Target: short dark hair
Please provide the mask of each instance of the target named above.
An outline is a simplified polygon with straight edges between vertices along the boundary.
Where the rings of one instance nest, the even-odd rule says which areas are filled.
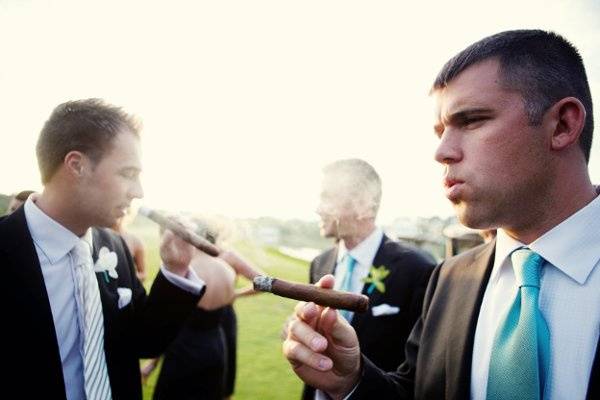
[[[30,190],[24,190],[20,192],[14,195],[13,194],[13,198],[22,202],[25,202],[32,193],[34,193],[34,191]]]
[[[111,148],[112,140],[119,132],[126,130],[138,136],[141,125],[138,119],[115,106],[107,103],[101,99],[83,99],[85,100],[69,101],[56,107],[42,128],[36,147],[37,158],[43,184],[48,183],[70,151],[80,151],[90,158],[94,163],[98,163],[105,154]]]
[[[500,65],[499,73],[504,85],[519,92],[523,98],[526,111],[531,125],[539,125],[545,112],[560,99],[571,96],[580,100],[587,111],[585,125],[579,139],[579,143],[586,160],[589,161],[593,132],[593,111],[591,94],[582,58],[576,48],[568,41],[557,33],[540,30],[513,30],[499,33],[485,38],[469,46],[447,62],[437,76],[433,85],[432,91],[442,89],[458,75],[473,64],[492,58],[497,58]]]

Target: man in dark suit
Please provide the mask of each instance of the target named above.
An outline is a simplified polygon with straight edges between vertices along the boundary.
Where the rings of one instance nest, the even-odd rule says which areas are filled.
[[[310,282],[315,283],[327,274],[335,274],[338,289],[367,295],[370,299],[370,309],[364,314],[344,314],[356,331],[363,353],[380,368],[386,371],[394,371],[404,360],[403,346],[420,313],[425,289],[430,275],[435,266],[435,260],[425,252],[389,239],[375,223],[382,193],[380,177],[371,165],[361,159],[347,159],[334,162],[324,167],[320,201],[317,211],[321,219],[320,226],[321,235],[336,240],[336,246],[324,252],[313,260],[310,267]],[[303,399],[314,399],[314,389],[306,385]],[[348,263],[350,256],[353,264],[349,273]],[[385,271],[386,276],[379,276],[377,271]],[[376,279],[380,283],[371,283],[369,279]]]
[[[432,274],[425,297],[422,313],[406,345],[406,360],[396,373],[385,373],[361,354],[355,333],[333,310],[317,308],[314,304],[298,304],[296,311],[297,320],[291,324],[283,350],[301,379],[327,392],[332,398],[503,399],[513,398],[578,399],[600,398],[599,326],[600,322],[600,197],[591,183],[587,169],[593,133],[592,102],[583,62],[576,49],[561,36],[536,29],[502,32],[473,44],[448,62],[437,77],[432,92],[436,96],[438,117],[435,130],[440,139],[435,159],[444,165],[446,194],[464,225],[481,229],[499,227],[496,240],[445,261]],[[321,287],[332,287],[333,279],[329,276],[320,280]]]
[[[108,230],[94,226],[110,227],[123,215],[133,199],[143,197],[139,177],[141,170],[138,125],[134,119],[120,109],[95,99],[64,103],[55,109],[42,130],[37,145],[37,153],[44,190],[42,194],[34,194],[11,215],[0,219],[0,263],[2,275],[0,286],[5,342],[3,359],[8,367],[3,377],[3,391],[19,398],[83,399],[142,399],[138,358],[159,355],[177,333],[179,326],[200,301],[204,290],[204,282],[187,269],[194,250],[167,231],[163,236],[160,253],[164,263],[148,296],[136,276],[132,258],[122,238]]]

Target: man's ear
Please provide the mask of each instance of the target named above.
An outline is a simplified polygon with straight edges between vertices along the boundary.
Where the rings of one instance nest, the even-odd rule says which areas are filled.
[[[577,98],[571,97],[566,97],[554,104],[549,111],[553,124],[553,133],[551,141],[552,150],[560,151],[565,149],[572,145],[577,143],[580,135],[585,125],[586,117],[586,111],[584,106]]]
[[[64,165],[70,176],[78,178],[82,177],[85,172],[88,160],[84,154],[78,151],[71,151],[64,157]]]

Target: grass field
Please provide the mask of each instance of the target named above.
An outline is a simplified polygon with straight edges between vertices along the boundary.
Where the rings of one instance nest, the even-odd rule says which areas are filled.
[[[267,294],[261,294],[240,299],[235,304],[238,321],[238,370],[234,398],[238,400],[247,399],[299,399],[301,392],[301,383],[292,372],[281,352],[280,332],[284,322],[291,312],[296,302]],[[260,248],[240,243],[235,247],[238,252],[271,275],[286,279],[305,282],[308,276],[308,267],[306,262],[284,255],[272,248]],[[147,264],[150,271],[150,278],[146,285],[148,289],[160,263],[158,253],[158,235],[154,229],[134,225],[129,229],[143,240],[147,248]],[[151,399],[155,382],[158,374],[156,370],[144,388],[144,399]],[[240,280],[237,285],[244,286],[248,282]]]

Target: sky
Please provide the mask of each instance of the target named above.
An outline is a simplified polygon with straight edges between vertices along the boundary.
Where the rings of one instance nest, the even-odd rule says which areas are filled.
[[[383,196],[379,220],[386,223],[398,217],[447,216],[453,214],[441,186],[442,167],[432,160],[438,139],[433,135],[433,100],[427,96],[434,77],[445,62],[463,48],[485,36],[508,29],[535,28],[555,30],[577,45],[584,59],[594,99],[600,103],[600,1],[510,0],[492,2],[455,0],[451,2],[234,0],[228,1],[50,1],[0,0],[0,140],[4,149],[0,162],[0,194],[41,187],[35,156],[35,144],[42,125],[57,104],[74,99],[100,97],[139,116],[145,125],[142,133],[144,205],[169,210],[242,217],[271,216],[281,218],[315,219],[322,167],[336,159],[360,157],[373,165],[383,180]],[[589,171],[593,181],[600,182],[600,139],[594,141]]]

